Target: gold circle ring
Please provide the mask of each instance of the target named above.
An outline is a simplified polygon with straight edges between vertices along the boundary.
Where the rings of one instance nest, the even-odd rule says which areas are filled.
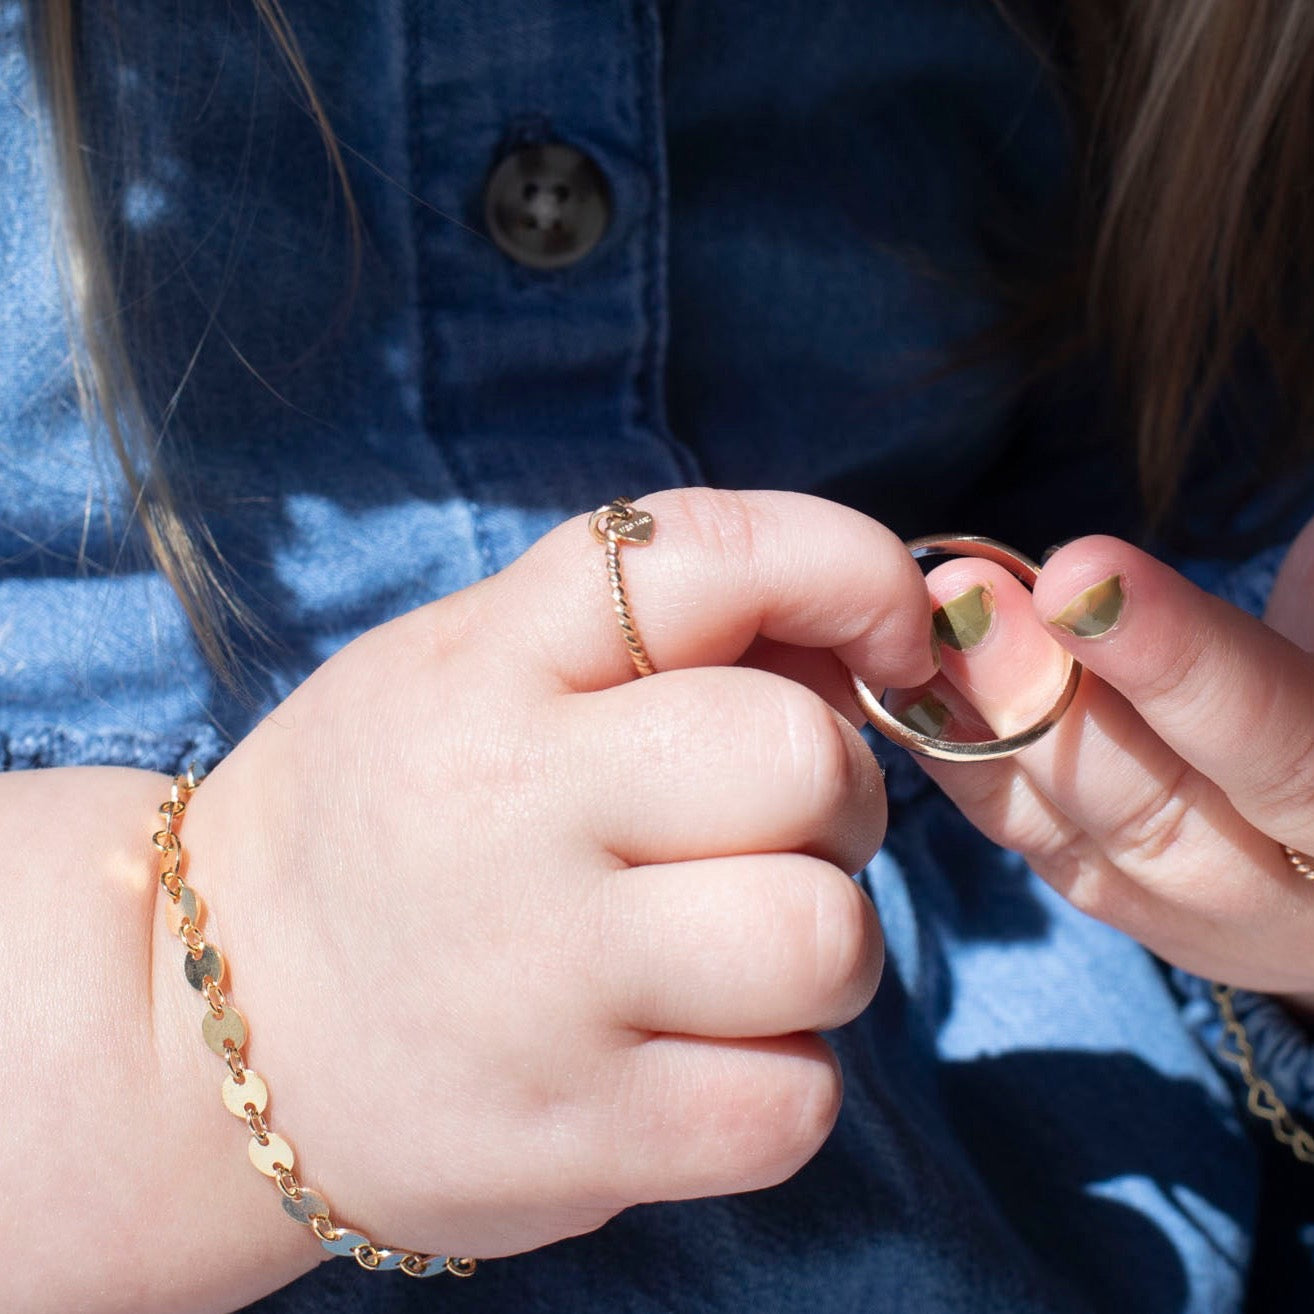
[[[1058,722],[1075,697],[1084,668],[1069,653],[1063,687],[1056,701],[1035,723],[1012,735],[973,742],[957,742],[923,734],[895,718],[880,702],[885,690],[873,691],[854,671],[847,672],[856,701],[872,725],[889,740],[917,754],[945,761],[986,761],[1009,757],[1041,739]],[[1029,558],[997,540],[980,536],[952,534],[927,536],[908,541],[905,545],[915,559],[937,556],[982,558],[1004,567],[1028,589],[1033,589],[1041,568]]]

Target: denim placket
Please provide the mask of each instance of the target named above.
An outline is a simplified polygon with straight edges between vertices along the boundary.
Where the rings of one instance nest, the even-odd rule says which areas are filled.
[[[412,155],[426,425],[476,510],[484,568],[498,570],[562,517],[610,499],[692,480],[694,463],[667,436],[664,411],[666,182],[660,79],[660,28],[654,3],[569,1],[529,10],[514,0],[483,0],[434,6],[416,0],[409,7]],[[561,140],[592,158],[607,179],[611,200],[610,224],[598,247],[576,263],[552,272],[527,268],[499,250],[485,234],[483,184],[500,158],[524,145]]]

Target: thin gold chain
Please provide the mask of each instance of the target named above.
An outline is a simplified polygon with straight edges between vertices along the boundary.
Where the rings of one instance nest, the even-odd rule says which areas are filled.
[[[364,1233],[333,1222],[329,1205],[320,1192],[301,1183],[293,1171],[295,1155],[290,1144],[273,1130],[265,1116],[269,1095],[264,1079],[245,1064],[242,1052],[247,1043],[247,1025],[221,988],[226,969],[222,953],[201,934],[205,908],[183,874],[184,850],[177,828],[199,781],[199,775],[194,768],[173,780],[170,797],[158,808],[165,825],[154,833],[151,841],[160,854],[159,879],[167,895],[166,920],[185,948],[184,969],[188,983],[204,997],[207,1007],[202,1019],[202,1035],[208,1047],[227,1064],[222,1095],[226,1109],[244,1122],[251,1136],[247,1150],[254,1166],[277,1185],[286,1214],[310,1228],[325,1250],[334,1255],[353,1257],[362,1268],[372,1271],[399,1270],[411,1277],[420,1278],[446,1272],[458,1277],[470,1277],[477,1267],[474,1259],[423,1254],[400,1248],[376,1246]]]
[[[1238,1068],[1247,1088],[1247,1106],[1252,1114],[1268,1123],[1276,1140],[1289,1147],[1297,1159],[1304,1163],[1314,1164],[1314,1136],[1297,1122],[1272,1085],[1255,1071],[1253,1049],[1244,1025],[1237,1016],[1234,1005],[1235,990],[1231,986],[1215,983],[1211,987],[1211,993],[1225,1027],[1218,1048],[1219,1054]]]

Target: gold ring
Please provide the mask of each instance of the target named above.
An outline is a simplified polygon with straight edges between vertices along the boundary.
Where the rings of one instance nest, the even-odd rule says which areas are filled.
[[[1314,859],[1295,850],[1289,846],[1283,845],[1283,851],[1289,862],[1296,872],[1303,876],[1307,880],[1314,880]]]
[[[974,742],[957,742],[923,734],[895,718],[880,702],[884,691],[872,691],[859,676],[849,670],[849,680],[858,703],[872,725],[891,741],[915,753],[943,761],[994,760],[1011,756],[1042,738],[1057,723],[1074,699],[1084,668],[1068,654],[1065,681],[1057,700],[1036,723],[1013,735]],[[931,535],[911,540],[905,545],[915,559],[936,556],[979,557],[1004,567],[1029,589],[1033,588],[1041,568],[1027,557],[997,540],[973,535]]]
[[[633,619],[623,581],[620,563],[620,546],[625,545],[644,545],[650,542],[655,530],[655,521],[650,513],[634,505],[629,499],[619,498],[595,510],[590,518],[589,527],[595,539],[604,545],[606,553],[606,566],[615,612],[629,656],[639,676],[654,674],[654,668]]]

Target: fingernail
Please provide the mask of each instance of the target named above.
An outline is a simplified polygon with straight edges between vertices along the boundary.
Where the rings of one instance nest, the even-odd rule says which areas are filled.
[[[1114,575],[1082,591],[1058,613],[1050,618],[1050,622],[1077,637],[1097,637],[1108,633],[1119,621],[1125,601],[1123,582],[1120,575]]]
[[[926,693],[918,700],[897,713],[897,719],[910,728],[924,735],[937,737],[947,724],[951,716],[950,709],[932,693]]]
[[[994,613],[994,599],[987,586],[979,584],[936,608],[933,614],[933,624],[940,640],[956,650],[965,651],[979,644],[989,631]]]
[[[934,614],[931,621],[930,641],[932,661],[936,672],[940,671],[942,664],[941,640],[937,631]]]

